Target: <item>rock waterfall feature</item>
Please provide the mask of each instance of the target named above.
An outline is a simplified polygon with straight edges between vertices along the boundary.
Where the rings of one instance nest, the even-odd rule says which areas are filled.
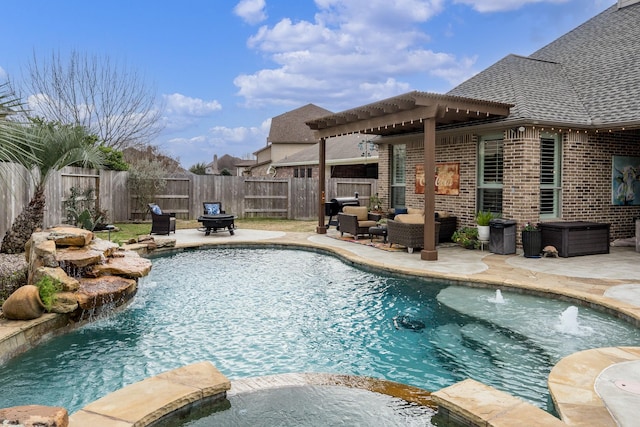
[[[115,243],[96,238],[91,231],[73,227],[55,227],[41,232],[34,233],[26,246],[26,255],[29,266],[28,285],[37,285],[40,281],[49,279],[53,282],[59,284],[59,288],[48,311],[55,313],[68,314],[72,320],[87,320],[105,311],[114,309],[128,302],[136,294],[138,278],[148,275],[151,268],[151,261],[142,257],[136,252],[123,250]],[[5,317],[12,311],[5,305],[11,300],[10,296],[2,307]]]

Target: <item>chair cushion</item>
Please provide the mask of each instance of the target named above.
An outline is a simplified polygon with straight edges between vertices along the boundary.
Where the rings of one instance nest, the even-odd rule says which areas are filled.
[[[204,206],[205,211],[207,215],[217,215],[221,213],[220,204],[221,203],[205,203]]]
[[[154,214],[158,215],[162,215],[162,211],[158,205],[152,205],[151,209]]]
[[[364,221],[368,220],[368,210],[367,206],[346,206],[343,208],[343,212],[347,214],[356,215],[358,221]]]
[[[436,213],[438,218],[448,218],[450,215],[451,214],[447,211],[437,211]]]
[[[424,213],[423,209],[411,208],[407,208],[407,213],[410,214],[415,214],[424,215]]]
[[[358,221],[358,227],[361,228],[366,228],[373,227],[378,225],[376,221],[370,220],[366,220],[364,221]]]
[[[408,213],[410,214],[404,214],[396,215],[394,219],[398,222],[400,223],[413,224],[424,224],[424,216],[421,214],[415,214]]]
[[[408,213],[408,209],[406,208],[397,208],[393,210],[396,215],[402,214],[406,214]]]

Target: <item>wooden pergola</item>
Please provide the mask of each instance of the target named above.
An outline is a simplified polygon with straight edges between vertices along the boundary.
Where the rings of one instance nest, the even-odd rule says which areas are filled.
[[[494,121],[507,117],[513,105],[461,97],[414,91],[390,98],[306,122],[319,140],[319,201],[317,234],[326,234],[326,227],[324,223],[325,187],[326,143],[327,138],[356,133],[386,136],[423,132],[424,136],[424,155],[425,189],[424,206],[425,218],[435,218],[435,175],[426,171],[434,171],[436,166],[435,158],[436,128]],[[425,221],[424,234],[425,247],[421,252],[421,260],[437,260],[437,251],[435,247],[435,221]]]

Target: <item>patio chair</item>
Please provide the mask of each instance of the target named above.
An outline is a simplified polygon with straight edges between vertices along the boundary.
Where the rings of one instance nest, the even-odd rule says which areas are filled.
[[[152,228],[150,234],[169,235],[171,231],[175,233],[175,213],[163,213],[159,206],[154,203],[149,203],[148,207],[152,217]]]
[[[394,243],[406,247],[409,254],[413,252],[415,248],[424,248],[424,216],[416,214],[401,214],[395,216],[396,220],[387,220],[387,239],[391,248]],[[439,241],[440,222],[435,221],[435,245],[438,245]]]
[[[222,208],[222,206],[221,202],[203,202],[203,214],[206,215],[212,215],[225,214],[225,212]]]
[[[369,228],[377,225],[377,221],[381,220],[381,215],[368,212],[368,208],[365,206],[345,206],[342,212],[338,213],[338,227],[342,236],[345,232],[351,234],[357,240],[359,235],[369,235]]]

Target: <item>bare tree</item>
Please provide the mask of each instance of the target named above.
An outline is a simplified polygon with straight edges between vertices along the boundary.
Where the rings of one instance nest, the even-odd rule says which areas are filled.
[[[160,122],[162,111],[155,94],[136,71],[113,62],[108,58],[85,54],[73,51],[65,61],[58,52],[53,52],[49,60],[38,61],[35,54],[27,69],[27,75],[23,77],[23,90],[29,94],[29,102],[35,116],[40,116],[46,121],[81,126],[99,137],[102,144],[120,150],[129,147],[139,147],[151,141],[161,129]]]

